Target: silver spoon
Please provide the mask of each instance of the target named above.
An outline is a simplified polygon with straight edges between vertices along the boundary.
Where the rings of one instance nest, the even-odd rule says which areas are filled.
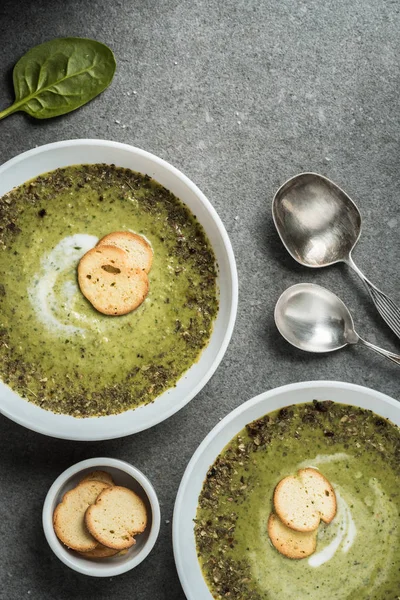
[[[275,320],[278,330],[285,339],[294,346],[302,350],[319,353],[335,351],[349,344],[361,343],[400,366],[400,356],[379,347],[363,339],[355,332],[352,316],[343,302],[333,293],[319,285],[304,283],[290,286],[278,299],[275,309]]]
[[[347,194],[329,179],[314,173],[302,173],[292,178],[282,185],[276,193],[273,202],[272,210],[274,222],[283,244],[294,259],[304,266],[315,268],[328,266],[342,261],[354,270],[364,283],[379,313],[400,339],[400,310],[392,300],[369,281],[355,264],[351,255],[352,251],[360,236],[361,230],[361,216],[357,207]]]

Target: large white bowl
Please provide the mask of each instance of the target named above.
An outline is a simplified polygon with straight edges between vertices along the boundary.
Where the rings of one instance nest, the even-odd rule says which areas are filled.
[[[182,586],[188,600],[210,600],[214,599],[205,582],[198,561],[195,544],[194,525],[199,496],[208,470],[223,449],[235,435],[239,433],[248,423],[268,413],[289,405],[310,402],[314,399],[334,401],[368,409],[400,426],[400,403],[384,394],[360,386],[341,382],[315,381],[287,385],[262,394],[246,402],[225,417],[207,436],[197,449],[188,465],[181,482],[174,509],[173,524],[173,541],[175,561]]]
[[[74,440],[100,440],[121,437],[146,429],[166,419],[187,404],[203,387],[214,373],[223,357],[231,337],[236,316],[238,296],[238,284],[236,266],[233,251],[226,231],[214,208],[196,185],[178,170],[163,160],[143,150],[121,143],[99,140],[69,140],[42,146],[21,154],[0,167],[0,196],[28,180],[42,173],[70,165],[88,163],[106,163],[128,168],[149,175],[176,195],[195,215],[204,228],[215,252],[218,265],[219,310],[208,346],[203,351],[199,360],[184,374],[175,387],[163,393],[151,404],[116,415],[102,417],[79,419],[71,416],[54,414],[24,400],[0,381],[0,412],[21,425],[50,436]]]

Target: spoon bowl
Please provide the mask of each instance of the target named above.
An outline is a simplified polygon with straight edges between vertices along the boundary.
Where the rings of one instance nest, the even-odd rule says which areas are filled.
[[[321,286],[306,283],[295,285],[287,289],[280,297],[275,308],[275,322],[282,336],[290,343],[300,349],[310,352],[321,353],[335,351],[357,340],[354,336],[354,325],[352,317],[344,303],[334,294]]]
[[[344,191],[327,178],[314,173],[303,173],[290,179],[279,188],[273,200],[273,218],[278,232],[284,245],[293,258],[304,266],[315,268],[328,266],[338,262],[346,262],[361,233],[361,216],[355,204]]]
[[[400,356],[374,345],[360,337],[354,330],[354,323],[351,315],[345,304],[334,294],[328,290],[318,285],[306,283],[290,286],[278,299],[275,309],[275,323],[280,333],[290,344],[304,351],[316,353],[325,353],[334,351],[344,347],[349,344],[361,343],[400,366]]]

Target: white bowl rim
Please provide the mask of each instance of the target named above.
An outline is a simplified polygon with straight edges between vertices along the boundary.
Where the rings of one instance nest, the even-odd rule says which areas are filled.
[[[181,520],[183,512],[186,491],[190,485],[191,477],[206,448],[215,440],[228,424],[232,422],[236,417],[245,413],[254,406],[274,397],[301,390],[311,390],[315,388],[326,388],[327,392],[331,390],[343,390],[362,394],[375,398],[377,404],[388,405],[396,408],[400,415],[400,402],[381,392],[360,385],[339,381],[315,380],[288,384],[264,392],[248,400],[226,415],[207,435],[195,451],[184,472],[176,497],[173,515],[173,530],[172,534],[174,558],[179,578],[187,600],[207,600],[202,596],[196,595],[196,590],[194,590],[189,581],[189,575],[183,566],[183,553],[189,549],[181,546],[179,537],[181,532]],[[282,407],[291,404],[303,403],[304,399],[297,402],[294,398],[292,402],[285,401]],[[342,404],[352,404],[344,398]],[[373,407],[370,411],[375,412],[380,409]],[[192,566],[200,570],[199,563]],[[210,591],[208,598],[213,599]],[[261,414],[268,414],[268,409]],[[191,543],[195,544],[194,535]],[[271,412],[277,409],[273,408]]]
[[[229,292],[231,298],[229,319],[216,356],[212,364],[194,388],[167,410],[160,411],[160,413],[152,418],[150,423],[146,422],[141,425],[133,425],[127,420],[120,425],[120,432],[112,434],[91,432],[73,434],[59,431],[55,434],[49,426],[32,422],[23,414],[16,414],[0,405],[0,413],[16,423],[39,433],[52,437],[77,441],[100,441],[110,439],[116,439],[136,433],[149,428],[167,419],[188,404],[203,388],[211,378],[217,369],[223,358],[230,342],[233,332],[236,319],[238,304],[238,277],[235,257],[229,236],[221,219],[213,206],[204,194],[188,177],[175,167],[166,161],[149,152],[128,144],[109,140],[87,138],[89,139],[73,139],[54,142],[42,145],[22,153],[0,165],[0,177],[5,170],[16,165],[20,162],[43,152],[55,149],[89,145],[125,150],[139,156],[144,157],[165,168],[189,187],[210,215],[221,237],[227,255],[231,285]],[[107,415],[97,419],[108,419]]]
[[[42,521],[44,533],[47,541],[54,554],[66,565],[72,569],[82,574],[97,577],[112,577],[126,572],[136,567],[148,556],[155,544],[159,534],[161,520],[160,507],[157,495],[154,488],[148,478],[138,469],[124,460],[102,457],[97,457],[78,462],[67,469],[59,475],[50,488],[46,496],[42,513]],[[54,531],[52,505],[64,483],[74,475],[85,469],[101,466],[106,468],[111,467],[125,472],[138,482],[148,497],[152,512],[152,522],[150,534],[140,553],[120,564],[104,564],[100,573],[91,568],[90,562],[78,564],[66,549],[62,547]]]

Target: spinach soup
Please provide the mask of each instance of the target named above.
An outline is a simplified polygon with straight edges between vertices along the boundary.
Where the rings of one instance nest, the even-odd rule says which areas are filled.
[[[203,348],[207,345],[218,308],[215,256],[203,228],[185,205],[170,192],[149,177],[127,169],[99,164],[66,167],[40,176],[14,189],[0,199],[0,378],[23,397],[47,410],[79,417],[85,417],[120,413],[150,402],[170,387],[197,361]],[[151,245],[154,256],[149,278],[149,294],[139,308],[126,315],[114,317],[98,313],[81,293],[77,284],[77,266],[81,257],[109,232],[125,230],[142,235]]]
[[[397,426],[367,410],[331,402],[314,401],[313,403],[294,405],[272,413],[250,424],[231,440],[209,470],[200,495],[195,527],[197,550],[204,577],[214,598],[236,600],[398,600],[400,589],[400,431]],[[310,557],[296,560],[283,556],[271,544],[267,531],[268,518],[272,510],[274,489],[283,478],[307,467],[318,469],[331,483],[335,491],[338,511],[329,526],[321,522],[318,529],[316,550]]]

